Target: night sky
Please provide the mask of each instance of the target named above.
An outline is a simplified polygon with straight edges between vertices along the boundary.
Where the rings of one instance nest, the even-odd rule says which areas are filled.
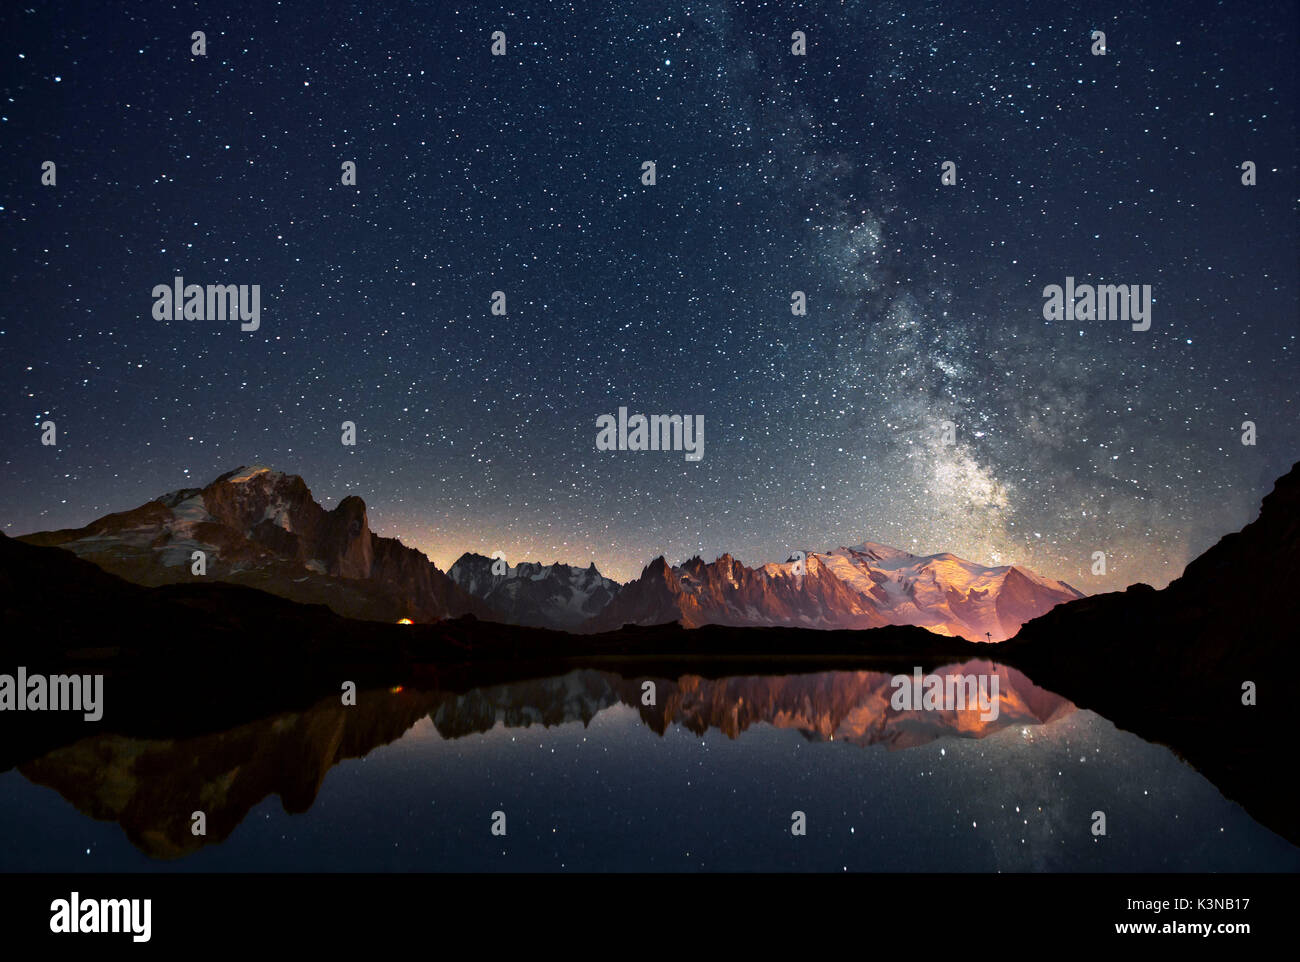
[[[671,561],[730,552],[750,565],[869,540],[988,563],[1019,563],[1092,592],[1175,578],[1189,559],[1254,516],[1261,497],[1300,454],[1297,411],[1296,6],[1173,1],[1138,12],[1104,3],[1083,14],[1058,3],[768,3],[262,3],[6,5],[0,16],[0,529],[10,534],[77,525],[249,463],[300,474],[327,508],[351,493],[366,499],[373,529],[420,548],[444,569],[464,551],[585,564],[624,580],[661,552]],[[245,334],[237,321],[155,321],[151,290],[179,275],[188,283],[261,285],[261,329]],[[704,415],[704,460],[673,452],[597,452],[596,419],[625,405],[631,413]],[[1126,321],[1045,321],[1043,287],[1075,283],[1153,285],[1152,328],[1136,333]],[[1107,576],[1090,575],[1093,551],[1109,554]],[[808,56],[791,55],[792,31],[807,32]],[[340,444],[342,421],[357,423],[357,446]],[[791,315],[794,290],[807,292],[808,316]],[[192,31],[206,32],[207,56],[191,56]],[[507,55],[491,56],[492,31],[506,31]],[[1242,421],[1257,423],[1258,445],[1241,444]],[[40,444],[43,421],[57,423],[57,446]],[[957,164],[957,185],[940,185],[941,163]],[[1258,186],[1241,185],[1244,160],[1257,164]],[[1107,55],[1092,56],[1092,30],[1105,31]],[[357,162],[357,187],[339,183],[347,160]],[[40,184],[45,160],[57,163],[57,185]],[[495,290],[507,294],[506,316],[489,311]],[[641,184],[645,160],[657,163],[657,184]],[[941,443],[941,422],[956,424],[956,444]]]

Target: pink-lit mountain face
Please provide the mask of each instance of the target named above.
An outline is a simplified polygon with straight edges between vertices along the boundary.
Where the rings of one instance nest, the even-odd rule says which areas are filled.
[[[908,624],[974,641],[999,641],[1014,636],[1021,625],[1059,604],[1085,596],[1069,584],[1049,579],[1017,566],[985,567],[946,553],[922,557],[883,545],[869,543],[752,569],[725,554],[710,565],[696,557],[674,568],[658,557],[584,628],[593,631],[613,630],[626,623],[649,624],[679,621],[687,628],[711,623],[735,626],[790,626],[834,629],[859,629]]]

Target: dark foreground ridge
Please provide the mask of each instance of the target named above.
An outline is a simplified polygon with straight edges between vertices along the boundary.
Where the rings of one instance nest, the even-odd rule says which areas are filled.
[[[1300,694],[1300,464],[1296,464],[1263,500],[1259,517],[1240,532],[1229,534],[1187,566],[1183,575],[1160,592],[1144,584],[1062,605],[1024,626],[1015,638],[997,645],[992,657],[1018,667],[1036,682],[1148,740],[1169,746],[1265,825],[1300,845],[1300,805],[1282,785],[1290,781],[1291,733]],[[1256,705],[1243,705],[1243,686],[1250,681],[1256,688]]]

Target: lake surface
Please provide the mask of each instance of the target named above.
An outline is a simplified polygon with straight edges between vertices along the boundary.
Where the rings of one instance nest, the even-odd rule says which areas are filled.
[[[0,775],[0,871],[978,871],[1300,871],[1300,849],[1266,829],[1178,757],[1037,686],[1014,669],[974,661],[937,672],[998,678],[997,718],[982,717],[978,709],[896,711],[889,673],[856,671],[721,678],[654,678],[654,705],[646,705],[645,679],[592,670],[456,693],[407,689],[362,691],[354,708],[332,700],[196,738],[143,739],[103,733],[66,745]],[[193,835],[191,815],[204,811],[207,835]],[[802,812],[807,834],[793,835],[794,812]],[[1105,836],[1093,834],[1097,811],[1105,814]]]

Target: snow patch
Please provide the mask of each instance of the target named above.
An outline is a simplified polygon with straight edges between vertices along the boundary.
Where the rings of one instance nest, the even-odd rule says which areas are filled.
[[[180,522],[200,522],[213,520],[206,508],[206,504],[201,494],[197,494],[176,504],[172,509],[173,516]]]
[[[253,466],[242,466],[236,469],[234,473],[229,477],[226,480],[232,483],[240,483],[248,481],[258,475],[265,473],[271,473],[271,468],[260,465]]]

